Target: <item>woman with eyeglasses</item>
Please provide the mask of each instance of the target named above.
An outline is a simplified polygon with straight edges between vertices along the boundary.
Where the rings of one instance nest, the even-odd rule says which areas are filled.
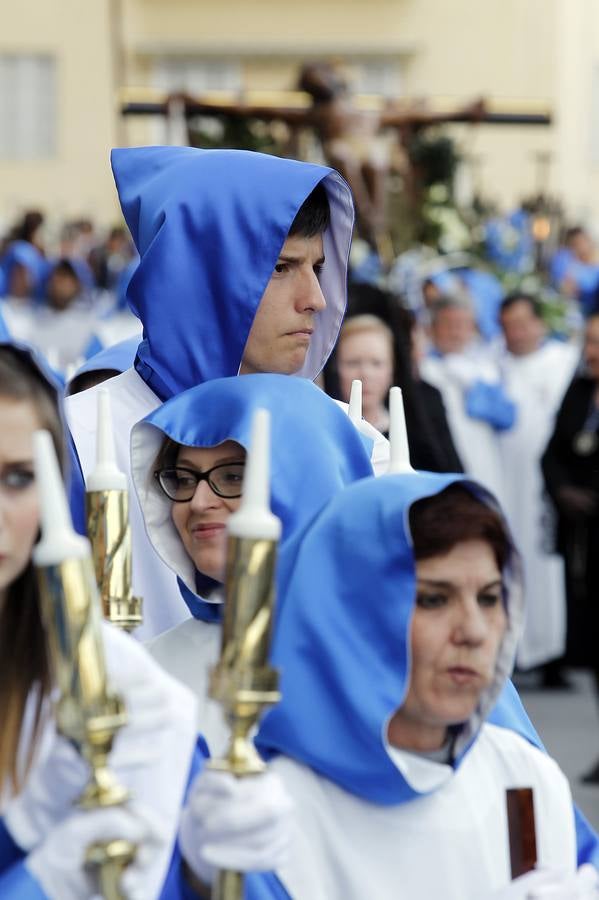
[[[236,378],[218,379],[184,392],[166,403],[133,428],[131,450],[132,472],[149,539],[164,562],[173,570],[192,617],[149,643],[150,652],[168,671],[193,689],[199,699],[198,727],[215,755],[225,748],[229,734],[220,706],[207,697],[209,668],[218,660],[226,553],[226,521],[239,506],[243,484],[243,473],[254,413],[260,407],[271,413],[271,506],[283,523],[282,546],[300,532],[330,498],[350,482],[372,475],[369,449],[345,413],[308,380],[283,376],[257,374]]]
[[[109,763],[119,781],[129,789],[132,799],[126,806],[89,811],[77,810],[77,801],[89,779],[89,768],[66,739],[56,732],[53,708],[57,695],[40,608],[40,598],[31,554],[40,530],[40,508],[33,461],[33,434],[39,429],[49,430],[60,461],[64,455],[64,435],[56,385],[40,361],[27,348],[0,343],[0,897],[22,900],[83,900],[96,894],[94,879],[85,865],[85,849],[94,842],[120,837],[138,843],[140,852],[122,880],[126,897],[157,898],[167,870],[189,765],[196,739],[194,699],[186,689],[161,670],[138,643],[106,623],[102,631],[110,686],[124,698],[129,720],[116,736]]]

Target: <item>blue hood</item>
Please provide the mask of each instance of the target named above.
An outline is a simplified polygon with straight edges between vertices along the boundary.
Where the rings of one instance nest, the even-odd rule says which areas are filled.
[[[72,376],[71,381],[81,375],[91,372],[106,369],[111,369],[121,373],[130,368],[133,364],[139,343],[139,337],[133,337],[98,351],[83,363]]]
[[[248,449],[254,412],[259,408],[267,408],[271,414],[271,502],[273,511],[283,522],[283,544],[303,530],[331,497],[347,484],[372,475],[369,440],[361,437],[343,410],[308,380],[292,376],[257,374],[215,380],[191,389],[165,403],[133,428],[131,438],[132,474],[149,538],[162,559],[177,575],[185,587],[183,594],[195,617],[210,618],[208,611],[198,605],[197,591],[203,586],[197,581],[195,567],[185,551],[170,518],[172,504],[157,485],[153,477],[154,461],[166,436],[185,446],[214,446],[232,439]]]
[[[48,268],[48,263],[39,250],[27,241],[18,240],[11,243],[0,260],[0,268],[2,272],[5,292],[8,293],[12,272],[15,265],[21,265],[27,270],[31,283],[30,297],[38,299]]]
[[[409,508],[416,500],[437,494],[452,483],[461,482],[487,503],[495,502],[482,488],[458,476],[420,473],[413,475],[388,475],[351,485],[332,499],[300,540],[293,541],[281,555],[278,590],[279,603],[271,660],[281,671],[282,701],[265,715],[255,743],[266,757],[281,753],[298,760],[353,794],[374,803],[388,805],[405,802],[440,785],[413,785],[390,756],[385,741],[387,723],[406,695],[410,673],[409,630],[415,602],[416,577],[408,523]],[[503,689],[511,672],[522,619],[522,596],[519,559],[514,551],[508,571],[504,572],[508,627],[498,655],[494,683],[485,691],[471,719],[461,727],[454,746],[458,766]],[[452,776],[450,765],[439,767],[442,780]]]
[[[353,220],[352,194],[342,177],[329,168],[247,151],[214,150],[174,147],[147,147],[112,151],[112,164],[122,209],[141,259],[127,287],[127,303],[144,324],[144,342],[140,345],[136,367],[140,375],[162,400],[209,380],[237,374],[254,317],[290,227],[300,206],[318,183],[324,182],[331,209],[331,225],[323,236],[326,264],[320,280],[327,307],[319,316],[303,369],[298,374],[312,379],[320,372],[336,341],[346,305],[346,275]]]

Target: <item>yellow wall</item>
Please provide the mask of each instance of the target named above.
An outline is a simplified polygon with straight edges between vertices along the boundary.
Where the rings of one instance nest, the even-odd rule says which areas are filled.
[[[115,144],[115,133],[107,0],[92,0],[83,4],[78,0],[20,0],[11,4],[10,15],[3,15],[0,33],[0,53],[46,53],[55,55],[57,63],[57,142],[55,158],[42,161],[0,161],[0,214],[6,219],[29,205],[41,205],[53,219],[88,214],[105,221],[115,220],[117,211],[108,160],[109,148]]]

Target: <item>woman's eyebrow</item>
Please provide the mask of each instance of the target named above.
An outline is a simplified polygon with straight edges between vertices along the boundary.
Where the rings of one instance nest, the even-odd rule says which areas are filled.
[[[454,588],[454,585],[450,582],[443,580],[438,580],[418,577],[417,580],[418,585],[423,584],[437,588],[449,590]]]
[[[489,590],[496,587],[501,588],[503,587],[503,583],[502,579],[495,579],[482,587],[480,590]]]
[[[212,465],[205,468],[209,469],[222,464],[241,463],[245,463],[245,455],[237,455],[239,456],[224,457],[214,462]],[[187,467],[201,473],[203,471],[197,464],[190,460],[180,456],[175,465],[175,468]]]

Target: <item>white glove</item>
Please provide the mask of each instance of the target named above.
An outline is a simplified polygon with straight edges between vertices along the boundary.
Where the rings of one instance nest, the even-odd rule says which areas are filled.
[[[120,882],[120,887],[127,900],[147,900],[144,870],[157,850],[161,849],[168,837],[147,810],[143,810],[139,807],[113,807],[73,813],[59,825],[53,828],[44,842],[28,856],[25,864],[50,900],[85,900],[100,897],[98,884],[93,871],[85,866],[86,850],[92,843],[120,838],[128,840],[138,845],[135,858],[125,871]]]
[[[10,801],[5,810],[5,823],[14,840],[23,850],[28,851],[41,842],[50,829],[68,813],[89,779],[89,768],[66,739],[55,733],[47,755],[34,766],[29,775],[21,793]]]
[[[280,777],[274,771],[238,779],[229,773],[204,770],[196,779],[190,791],[188,802],[182,815],[179,833],[179,840],[182,853],[189,866],[202,883],[211,884],[217,869],[229,869],[237,871],[270,871],[278,869],[285,864],[290,844],[293,804]]]
[[[174,841],[191,756],[196,738],[196,700],[186,688],[162,670],[139,643],[104,622],[103,633],[110,688],[123,696],[127,709],[128,723],[117,733],[108,764],[117,779],[129,789],[132,798],[170,824]],[[6,810],[6,826],[17,844],[27,852],[37,846],[51,830],[67,815],[89,780],[89,769],[63,737],[55,735],[48,753],[31,772],[20,795],[11,801]],[[161,879],[168,863],[171,848],[166,848],[164,854],[156,854],[148,880],[153,884]]]
[[[539,869],[528,873],[516,879],[505,888],[492,894],[490,900],[599,900],[599,873],[591,864],[584,864],[573,874],[550,870]]]

